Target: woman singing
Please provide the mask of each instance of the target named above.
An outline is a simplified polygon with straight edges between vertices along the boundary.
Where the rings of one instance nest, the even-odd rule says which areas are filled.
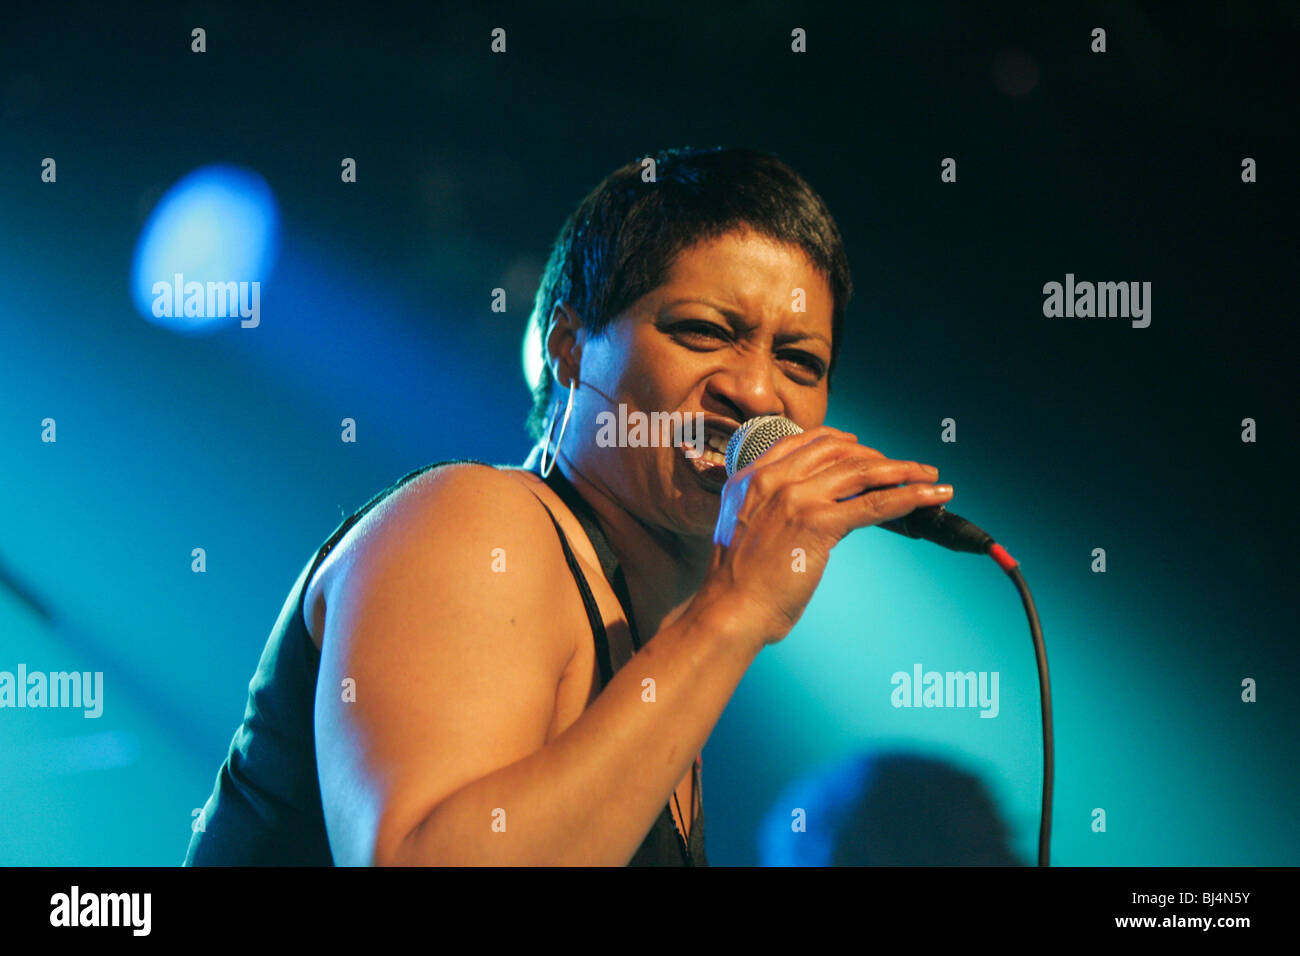
[[[613,172],[584,199],[559,232],[533,308],[546,368],[529,425],[540,442],[523,468],[464,461],[433,464],[404,477],[342,523],[302,570],[253,677],[245,715],[189,847],[187,865],[705,865],[699,753],[751,661],[790,631],[819,583],[831,548],[848,533],[950,499],[932,467],[887,457],[823,423],[852,280],[838,231],[821,198],[791,169],[772,156],[748,150],[690,149],[657,153],[651,178],[639,160]],[[601,426],[622,414],[680,413],[704,424],[704,441],[693,445],[600,441]],[[729,480],[717,450],[743,421],[766,414],[784,415],[803,427]]]

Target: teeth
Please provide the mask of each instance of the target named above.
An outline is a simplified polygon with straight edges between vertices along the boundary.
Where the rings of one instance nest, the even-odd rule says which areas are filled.
[[[702,454],[698,455],[688,455],[687,457],[697,461],[720,466],[725,466],[725,456],[722,452],[710,447],[706,446]],[[682,446],[684,450],[688,448],[693,452],[696,446],[688,446],[685,442]]]

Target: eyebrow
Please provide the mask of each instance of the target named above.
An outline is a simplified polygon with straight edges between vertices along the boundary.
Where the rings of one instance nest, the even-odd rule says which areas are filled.
[[[727,317],[734,325],[747,330],[756,327],[754,324],[747,322],[744,316],[739,312],[706,298],[688,297],[673,300],[665,304],[659,315],[673,306],[688,303],[699,303],[714,309]],[[798,341],[812,339],[822,341],[828,348],[832,347],[828,338],[820,333],[808,331],[797,331],[793,332],[779,332],[774,335],[774,343],[779,344],[787,344]]]

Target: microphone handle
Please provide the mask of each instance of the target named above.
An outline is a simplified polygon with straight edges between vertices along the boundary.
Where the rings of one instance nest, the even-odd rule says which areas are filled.
[[[918,507],[905,516],[878,523],[878,527],[910,538],[926,540],[954,551],[978,554],[988,554],[995,542],[992,536],[969,521],[949,511],[942,505]],[[850,500],[868,492],[894,486],[882,486],[878,488],[870,488],[843,500]]]
[[[947,510],[942,505],[918,508],[901,518],[880,523],[880,527],[913,538],[928,540],[951,550],[977,554],[987,554],[995,542],[992,536],[969,521]]]

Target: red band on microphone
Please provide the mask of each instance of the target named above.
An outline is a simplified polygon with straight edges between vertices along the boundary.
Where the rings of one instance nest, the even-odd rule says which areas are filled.
[[[994,543],[990,548],[989,554],[999,565],[1004,571],[1009,573],[1012,569],[1018,566],[1018,562],[999,544]]]

